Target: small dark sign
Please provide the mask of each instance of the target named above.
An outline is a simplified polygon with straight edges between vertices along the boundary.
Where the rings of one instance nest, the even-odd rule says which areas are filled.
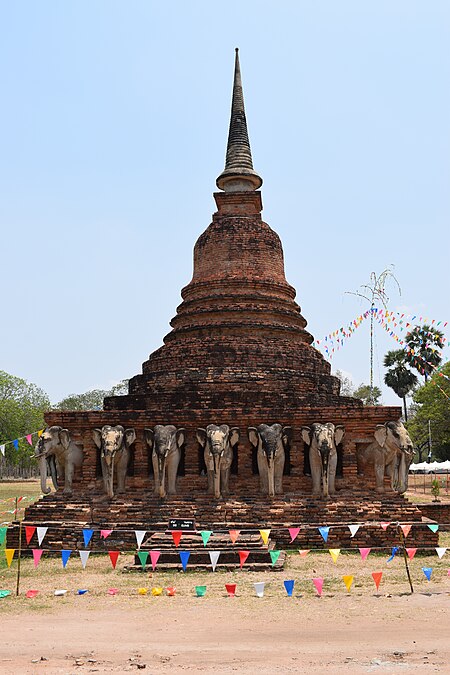
[[[195,520],[177,519],[169,519],[168,529],[171,531],[195,531]]]

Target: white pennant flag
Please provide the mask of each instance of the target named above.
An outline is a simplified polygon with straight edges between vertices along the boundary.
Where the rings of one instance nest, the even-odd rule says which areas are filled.
[[[254,583],[255,592],[258,598],[259,597],[263,597],[264,595],[265,582],[258,582]]]
[[[137,542],[137,546],[139,549],[141,545],[144,538],[146,534],[146,531],[136,530],[135,529],[135,534]]]
[[[218,560],[221,552],[219,551],[209,551],[209,555],[213,572],[215,571]]]
[[[435,548],[436,552],[440,559],[443,557],[447,550],[447,548],[442,547],[439,547]]]
[[[38,527],[36,528],[38,540],[38,545],[40,546],[47,532],[48,528],[49,527]]]
[[[359,524],[354,524],[352,525],[348,525],[351,535],[352,539],[354,537],[358,530],[359,530],[360,526]]]
[[[89,557],[90,551],[91,550],[80,550],[79,553],[83,569],[85,569]]]
[[[5,444],[1,444],[3,445],[0,445],[0,451],[3,456],[5,456]]]

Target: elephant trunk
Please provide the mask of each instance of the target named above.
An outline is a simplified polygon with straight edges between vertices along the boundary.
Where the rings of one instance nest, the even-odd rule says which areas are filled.
[[[55,457],[53,455],[47,458],[48,468],[50,469],[50,473],[52,481],[55,491],[58,489],[57,472],[56,463]]]
[[[328,499],[329,496],[329,482],[328,478],[329,462],[329,448],[321,452],[322,458],[322,480],[323,496]]]
[[[274,461],[274,457],[272,453],[267,459],[268,465],[268,492],[269,496],[273,497],[275,496],[274,473],[275,466]]]
[[[214,498],[219,499],[221,495],[220,492],[220,471],[221,459],[220,455],[215,454],[213,455],[214,467]]]
[[[158,456],[159,474],[159,494],[160,498],[166,498],[165,485],[166,461],[166,458],[163,454]]]
[[[47,460],[45,454],[41,454],[39,458],[40,477],[41,485],[41,490],[43,494],[50,494],[51,488],[47,486]]]
[[[107,490],[107,494],[110,498],[114,498],[113,481],[114,467],[114,463],[112,460],[109,465],[106,466],[107,474],[106,484]]]
[[[397,484],[395,488],[400,495],[406,492],[408,485],[409,460],[409,456],[404,452],[402,452],[398,469]]]

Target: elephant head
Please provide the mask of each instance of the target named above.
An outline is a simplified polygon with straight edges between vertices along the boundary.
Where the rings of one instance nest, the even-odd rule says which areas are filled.
[[[156,481],[156,470],[155,473],[155,485],[157,482],[157,492],[162,499],[166,496],[166,487],[165,489],[167,463],[173,460],[176,464],[174,472],[174,479],[176,476],[176,469],[178,468],[179,456],[174,457],[185,442],[185,430],[181,428],[179,429],[172,425],[156,425],[153,429],[145,429],[145,436],[147,444],[152,450],[153,456],[156,460],[158,471],[158,478]],[[171,490],[173,486],[169,486],[169,494]]]
[[[311,472],[313,480],[313,493],[316,494],[320,492],[320,477],[322,484],[322,492],[324,497],[328,497],[330,492],[334,494],[334,482],[336,470],[337,458],[337,447],[344,437],[345,429],[341,424],[336,426],[331,423],[322,424],[318,423],[314,423],[311,427],[302,427],[302,439],[310,448],[310,458]]]
[[[239,442],[239,429],[235,427],[231,428],[227,425],[218,425],[210,424],[204,429],[199,427],[196,434],[198,442],[204,449],[205,453],[205,461],[209,475],[213,474],[213,490],[215,498],[219,500],[221,493],[221,471],[230,469],[232,458],[232,448]],[[227,485],[222,487],[228,489]]]
[[[403,494],[407,490],[408,484],[408,477],[409,467],[413,459],[414,451],[412,442],[406,429],[401,421],[394,422],[390,421],[382,425],[377,425],[376,429],[374,433],[375,439],[380,446],[395,453],[396,460],[395,461],[392,479],[392,486],[399,494]]]
[[[114,497],[113,483],[114,477],[114,466],[119,456],[124,452],[128,450],[136,438],[135,429],[130,429],[124,430],[123,426],[119,425],[115,426],[106,425],[99,429],[93,429],[93,438],[96,445],[101,451],[102,469],[105,486],[105,490],[109,497]]]
[[[268,492],[269,496],[275,496],[275,492],[281,492],[281,484],[285,458],[285,449],[290,442],[292,435],[292,428],[287,426],[283,427],[279,424],[274,424],[270,426],[266,424],[260,424],[257,428],[251,427],[248,428],[248,434],[251,444],[258,449],[259,457],[263,457],[264,465],[263,470],[267,471],[268,483]],[[276,491],[275,482],[279,483]],[[258,466],[261,472],[260,464],[258,462]],[[277,473],[277,481],[274,474]],[[274,470],[277,464],[277,471]]]
[[[39,458],[41,487],[43,494],[47,494],[51,491],[47,486],[47,475],[50,473],[55,490],[58,490],[57,473],[55,455],[64,455],[68,450],[71,441],[69,431],[59,426],[48,427],[44,430],[35,447],[35,457]]]

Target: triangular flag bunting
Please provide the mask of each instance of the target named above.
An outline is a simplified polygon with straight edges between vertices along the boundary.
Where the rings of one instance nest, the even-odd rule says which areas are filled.
[[[48,530],[48,527],[44,526],[46,527],[37,527],[36,530],[37,530],[38,544],[41,545],[43,540],[45,537]]]
[[[155,571],[157,563],[162,552],[153,550],[151,551],[150,552],[150,558],[153,572],[154,571]]]
[[[307,555],[310,551],[309,549],[305,550],[299,550],[299,553],[301,557],[306,557]]]
[[[102,529],[104,530],[100,530],[100,536],[102,539],[106,539],[113,531],[112,529]]]
[[[135,530],[135,534],[137,543],[137,547],[140,548],[141,545],[146,533],[146,531],[139,530]]]
[[[248,551],[240,550],[238,552],[240,563],[240,568],[241,570],[248,557],[250,552]]]
[[[360,525],[358,524],[350,524],[352,525],[348,525],[351,535],[352,539],[358,531],[360,527]]]
[[[0,452],[4,457],[5,455],[5,444],[1,444],[0,447]]]
[[[372,575],[374,582],[376,586],[376,590],[378,591],[382,577],[383,572],[381,571],[377,572],[373,572]]]
[[[292,595],[295,583],[295,580],[285,580],[284,582],[284,586],[287,593],[288,597],[292,597]]]
[[[269,550],[270,559],[271,557],[272,566],[274,566],[278,560],[281,553],[281,550],[271,550],[270,552]]]
[[[120,552],[121,551],[108,551],[108,552],[113,569],[115,569]]]
[[[16,439],[12,441],[14,447],[17,451],[19,448],[19,441],[20,440]]]
[[[340,549],[329,549],[329,552],[332,558],[334,563],[336,563],[340,553]]]
[[[33,549],[32,551],[34,562],[34,566],[36,569],[40,561],[43,551],[42,549]]]
[[[300,531],[300,527],[296,527],[294,528],[289,528],[289,534],[291,538],[291,542],[289,543],[293,543]]]
[[[89,550],[79,550],[80,559],[81,559],[82,568],[85,569],[90,552]]]
[[[434,568],[429,568],[423,567],[422,570],[428,581],[430,581],[433,569]]]
[[[312,580],[315,587],[318,595],[321,596],[322,594],[322,592],[324,580],[323,578],[313,578]]]
[[[182,531],[173,531],[171,532],[173,540],[173,541],[176,547],[178,547],[180,543],[182,535]]]
[[[235,596],[236,588],[236,584],[225,584],[226,589],[229,597],[233,597]]]
[[[412,560],[414,557],[417,551],[417,548],[405,548],[407,554],[409,559]]]
[[[87,547],[93,535],[94,530],[92,529],[83,529],[83,533],[84,543],[85,547]]]
[[[36,527],[34,526],[25,526],[25,530],[26,540],[27,544],[29,544],[31,539],[33,536],[36,530]]]
[[[7,527],[0,527],[0,546],[4,543],[6,536],[7,531]]]
[[[203,544],[206,548],[206,546],[210,538],[213,533],[212,531],[205,530],[200,532],[201,537],[202,537]]]
[[[179,553],[183,571],[186,571],[186,569],[190,555],[190,551],[180,551]]]
[[[323,527],[319,527],[318,529],[325,543],[327,541],[330,529],[330,527],[326,526],[321,526]]]
[[[42,430],[38,430],[37,434],[38,436],[39,439],[42,435],[44,431],[44,429],[40,429]]]
[[[67,563],[70,557],[72,551],[70,550],[62,550],[61,552],[63,568],[66,568]]]
[[[387,562],[391,562],[394,558],[396,554],[398,551],[398,547],[393,547],[391,550],[391,554],[387,561]]]
[[[436,533],[437,532],[439,528],[439,524],[427,524],[428,528],[434,533]]]
[[[350,592],[352,584],[353,584],[354,577],[351,575],[343,575],[343,577],[342,578],[346,587],[348,592]]]
[[[144,569],[149,555],[149,551],[138,551],[137,554],[139,558],[141,564]]]
[[[436,548],[435,549],[437,554],[440,559],[444,556],[447,550],[447,547],[438,547]]]
[[[382,529],[386,531],[389,526],[392,523],[388,522],[380,522],[380,527],[381,525]]]
[[[411,529],[412,525],[410,524],[402,524],[400,526],[403,532],[405,538],[407,537]]]
[[[27,434],[26,437],[25,437],[29,445],[32,445],[33,443],[32,438],[32,434]]]
[[[255,583],[254,584],[255,592],[257,597],[263,597],[264,595],[265,582],[257,582]]]
[[[229,530],[229,534],[232,544],[235,544],[240,533],[240,530]]]
[[[220,551],[209,551],[209,555],[213,572],[215,571],[218,561],[220,555]]]
[[[202,585],[204,586],[196,586],[195,588],[197,597],[203,597],[206,593],[206,589],[207,589],[206,585]]]
[[[8,567],[10,567],[14,556],[15,550],[16,549],[5,549],[5,555]]]
[[[365,561],[369,554],[371,550],[371,548],[359,548],[359,550],[362,560]]]

